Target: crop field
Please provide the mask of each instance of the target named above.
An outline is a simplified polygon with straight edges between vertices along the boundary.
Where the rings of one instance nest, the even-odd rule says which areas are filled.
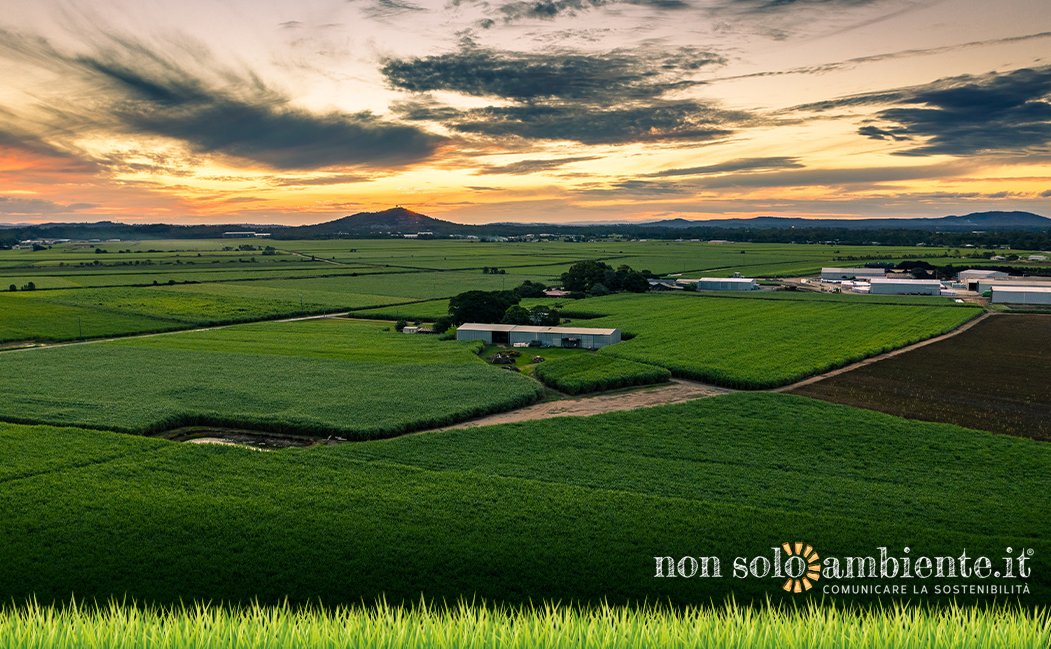
[[[307,304],[302,306],[299,301],[257,300],[231,296],[219,296],[196,292],[174,293],[160,287],[139,288],[88,289],[6,294],[0,293],[0,342],[27,340],[59,341],[93,337],[155,332],[191,327],[243,322],[326,311],[325,305]]]
[[[1051,636],[1051,620],[1046,610],[1032,611],[1004,605],[975,610],[955,605],[939,608],[896,606],[883,611],[854,608],[840,610],[811,604],[797,609],[751,608],[730,603],[720,609],[705,607],[670,608],[654,606],[627,608],[605,605],[590,607],[560,606],[490,607],[466,602],[443,603],[423,602],[404,608],[385,605],[295,609],[285,606],[135,608],[134,604],[113,602],[102,606],[0,608],[0,645],[10,649],[38,649],[46,639],[49,649],[124,649],[131,646],[146,649],[269,649],[299,647],[322,649],[412,647],[419,649],[640,649],[776,649],[817,646],[827,649],[934,647],[941,649],[1046,649]]]
[[[675,405],[623,412],[454,430],[359,443],[272,452],[185,444],[101,432],[10,424],[0,425],[0,466],[9,467],[0,499],[0,601],[20,602],[33,595],[45,606],[55,600],[106,601],[111,595],[146,604],[226,602],[358,604],[384,597],[393,605],[420,599],[455,602],[463,595],[486,603],[571,602],[710,604],[733,594],[738,603],[865,603],[873,597],[825,595],[824,585],[871,584],[879,580],[827,578],[807,593],[786,594],[779,578],[755,575],[733,577],[732,558],[767,556],[783,541],[806,541],[824,557],[877,556],[883,546],[896,558],[909,546],[914,556],[989,556],[1000,566],[1006,547],[1032,552],[1027,579],[914,579],[929,592],[902,597],[914,604],[988,601],[972,594],[936,595],[933,585],[966,583],[1026,585],[1030,593],[1018,599],[1028,607],[1051,603],[1051,542],[1045,533],[1051,502],[1031,496],[1051,490],[1051,448],[1040,442],[895,417],[785,394],[737,393]],[[720,578],[656,578],[654,557],[721,556]],[[427,381],[417,381],[414,399],[430,398]],[[260,331],[242,327],[244,349]],[[267,383],[285,368],[271,364]],[[243,395],[228,392],[228,406]]]
[[[798,299],[732,299],[682,294],[623,294],[566,303],[566,316],[603,316],[575,324],[589,327],[618,328],[637,337],[600,350],[599,354],[664,367],[677,376],[735,388],[758,389],[775,387],[950,331],[982,313],[977,307],[849,303],[806,298]]]
[[[549,242],[526,243],[512,242],[377,240],[331,240],[327,241],[282,241],[274,244],[285,249],[347,263],[366,263],[400,265],[408,268],[441,270],[462,269],[479,269],[486,266],[506,269],[508,273],[550,273],[556,277],[574,262],[587,259],[599,259],[615,267],[626,264],[637,270],[645,269],[658,274],[694,271],[724,271],[728,273],[747,267],[759,275],[784,275],[815,274],[822,266],[843,265],[852,258],[861,259],[901,260],[905,258],[938,257],[948,253],[949,249],[876,246],[845,246],[737,243],[731,244],[714,244],[686,241],[620,241],[587,243]]]
[[[560,391],[573,395],[584,393],[665,382],[671,378],[671,372],[665,368],[588,353],[553,360],[538,364],[533,373],[546,384]]]
[[[796,389],[794,393],[921,420],[947,422],[982,430],[1051,441],[1051,315],[995,315],[954,337]]]
[[[536,381],[490,367],[475,355],[481,345],[399,334],[372,323],[327,320],[290,323],[264,323],[223,329],[0,354],[0,392],[6,396],[0,408],[0,420],[82,426],[134,433],[152,433],[187,425],[213,425],[322,436],[333,435],[357,439],[393,435],[420,428],[443,425],[532,403],[544,394]]]
[[[352,315],[357,318],[365,318],[385,320],[393,320],[404,319],[423,322],[432,322],[441,317],[449,315],[449,299],[432,300],[388,307],[356,310]]]
[[[30,340],[55,341],[85,338],[125,335],[135,333],[165,331],[187,327],[184,323],[132,314],[103,311],[88,307],[57,304],[36,299],[37,293],[0,293],[0,343]]]

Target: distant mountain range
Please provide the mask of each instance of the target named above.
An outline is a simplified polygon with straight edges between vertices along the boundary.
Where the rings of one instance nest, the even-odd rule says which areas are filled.
[[[942,231],[1001,230],[1045,230],[1051,228],[1051,219],[1032,213],[1015,211],[1011,212],[991,211],[958,216],[949,216],[937,218],[895,219],[811,219],[774,217],[759,217],[748,219],[695,220],[673,219],[646,223],[650,227],[681,228],[712,227],[739,229],[744,228],[766,229],[771,228],[833,228],[856,229],[912,229]]]
[[[498,223],[479,225],[466,225],[438,219],[400,207],[378,212],[363,212],[320,224],[300,226],[250,225],[240,224],[210,225],[130,224],[107,221],[92,224],[60,223],[0,226],[0,245],[10,245],[20,240],[40,238],[107,239],[221,238],[225,232],[251,230],[270,233],[274,239],[308,239],[346,236],[367,237],[388,237],[403,234],[431,233],[436,236],[518,236],[548,232],[556,234],[592,236],[603,234],[620,234],[628,236],[723,238],[722,231],[732,232],[732,236],[742,240],[850,240],[860,237],[867,242],[860,231],[898,231],[878,236],[883,241],[907,238],[903,231],[921,231],[935,233],[959,233],[1016,231],[1051,232],[1051,218],[1027,212],[984,212],[938,218],[910,219],[813,219],[770,217],[743,219],[698,220],[674,219],[641,223],[548,224],[536,223]]]

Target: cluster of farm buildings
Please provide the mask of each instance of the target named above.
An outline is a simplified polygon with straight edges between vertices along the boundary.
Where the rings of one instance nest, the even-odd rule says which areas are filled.
[[[957,281],[945,281],[930,279],[889,278],[883,268],[822,268],[821,283],[837,284],[842,288],[857,293],[903,295],[932,295],[953,296],[963,291],[985,295],[988,291],[992,303],[1028,305],[1051,305],[1051,277],[1012,277],[1004,272],[992,270],[966,270],[959,273]]]
[[[955,296],[964,292],[991,296],[992,303],[1023,305],[1051,305],[1051,277],[1012,277],[1004,272],[992,270],[967,270],[960,272],[956,281],[891,277],[885,268],[823,268],[820,280],[822,284],[861,294]],[[571,327],[467,323],[457,329],[457,340],[481,340],[489,344],[509,344],[517,346],[564,347],[598,349],[621,341],[621,330]],[[689,287],[698,291],[751,291],[760,289],[755,278],[742,278],[737,272],[733,278],[673,278],[650,280],[650,290],[683,290]],[[548,291],[549,296],[564,296],[566,291]]]

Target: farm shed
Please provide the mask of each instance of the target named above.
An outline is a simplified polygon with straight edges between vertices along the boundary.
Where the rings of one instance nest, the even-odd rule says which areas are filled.
[[[466,323],[457,329],[457,340],[482,340],[488,343],[519,344],[538,343],[545,347],[576,347],[590,349],[595,349],[621,342],[621,333],[619,329],[609,329],[490,324]]]
[[[885,275],[885,270],[881,268],[821,268],[821,280],[841,280],[860,279],[883,278]]]
[[[509,342],[509,332],[517,326],[515,325],[467,323],[466,323],[461,325],[457,329],[457,340],[482,340],[488,344]]]
[[[1031,305],[1051,305],[1051,286],[1044,287],[1030,286],[1005,286],[1000,285],[992,287],[992,303]]]
[[[676,284],[683,286],[690,284],[696,284],[697,291],[713,291],[732,290],[737,291],[758,290],[759,286],[754,278],[747,278],[734,277],[730,278],[710,278],[688,279],[677,279]]]
[[[892,279],[872,278],[870,282],[870,294],[913,295],[940,295],[942,287],[941,282],[937,280]]]
[[[976,287],[973,289],[980,293],[990,290],[995,286],[1046,287],[1051,287],[1051,277],[1045,277],[1028,276],[1024,277],[1010,277],[1006,279],[1001,279],[979,280]],[[968,282],[968,289],[970,290],[970,282]]]
[[[978,283],[983,280],[1006,279],[1010,276],[1006,272],[991,270],[966,270],[960,272],[958,277],[960,282],[967,284],[968,290],[980,290]]]

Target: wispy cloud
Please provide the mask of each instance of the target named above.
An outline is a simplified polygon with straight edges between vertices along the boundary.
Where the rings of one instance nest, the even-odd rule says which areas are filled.
[[[219,65],[201,48],[191,54],[174,47],[165,53],[127,36],[106,35],[103,45],[88,54],[76,55],[61,52],[46,41],[0,30],[0,57],[41,66],[61,75],[72,95],[59,105],[42,107],[53,115],[50,128],[57,135],[75,125],[80,130],[167,137],[184,143],[193,153],[231,156],[276,169],[319,169],[332,166],[393,167],[405,166],[431,157],[441,139],[414,126],[391,123],[369,112],[317,114],[295,106],[287,94],[270,86],[251,71],[238,71]]]
[[[751,171],[755,172],[782,169],[802,168],[805,166],[795,157],[763,157],[761,158],[751,158],[737,159],[722,163],[697,167],[669,169],[647,174],[646,177],[695,176],[712,175],[733,172]]]
[[[559,168],[571,163],[595,160],[597,156],[579,156],[573,157],[550,159],[533,159],[520,161],[503,165],[492,165],[479,168],[474,174],[478,175],[524,175],[543,172]]]
[[[48,215],[65,214],[81,210],[91,209],[99,206],[94,204],[78,203],[63,205],[44,199],[0,196],[0,214],[17,215]]]

